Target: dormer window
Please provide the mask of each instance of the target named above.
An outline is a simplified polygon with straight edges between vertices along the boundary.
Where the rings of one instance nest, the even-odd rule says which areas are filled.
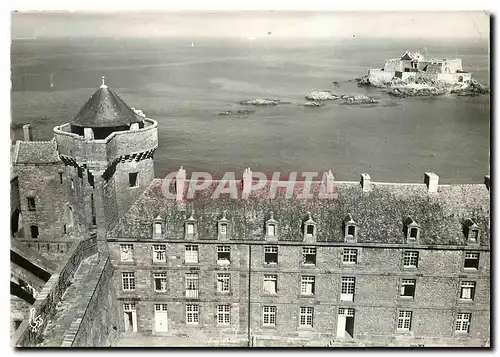
[[[408,216],[406,220],[404,222],[404,230],[407,242],[409,243],[416,242],[418,241],[420,233],[420,226],[412,217]]]
[[[480,231],[479,227],[473,220],[469,219],[467,219],[464,225],[464,233],[467,238],[468,243],[470,244],[474,244],[478,243],[480,236]]]
[[[344,238],[345,242],[356,242],[357,238],[357,224],[350,213],[348,213],[343,222],[344,226]]]
[[[308,212],[305,220],[303,223],[303,230],[304,238],[306,239],[310,239],[316,237],[316,231],[317,225],[315,221],[313,221],[312,217],[310,212]]]
[[[278,234],[277,229],[278,223],[279,222],[274,219],[274,213],[271,211],[269,214],[269,218],[266,222],[265,232],[266,238],[266,239],[270,239],[273,240],[277,239]]]
[[[188,219],[185,223],[185,234],[186,238],[192,238],[196,236],[197,232],[197,222],[195,218],[194,217],[194,210],[193,210],[190,217]]]
[[[162,238],[163,231],[163,227],[162,220],[160,216],[157,216],[154,221],[153,228],[153,238]]]
[[[228,237],[229,233],[228,231],[229,225],[229,221],[226,217],[226,211],[223,211],[222,218],[218,220],[218,236],[220,239],[224,239]]]

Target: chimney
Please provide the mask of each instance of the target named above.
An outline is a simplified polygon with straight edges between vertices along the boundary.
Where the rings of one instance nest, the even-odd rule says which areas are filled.
[[[371,179],[370,175],[367,173],[362,173],[360,182],[363,192],[368,192],[372,190]]]
[[[424,181],[427,186],[428,190],[429,193],[433,193],[437,192],[439,179],[439,176],[432,172],[426,172],[424,176]]]
[[[184,190],[186,178],[186,172],[183,168],[182,166],[181,166],[175,178],[176,192],[176,199],[177,201],[181,201],[183,200]]]
[[[484,183],[489,191],[490,189],[490,175],[485,175],[484,182]]]
[[[94,138],[94,133],[92,128],[84,128],[84,138],[87,140],[93,140]]]
[[[249,194],[251,191],[251,189],[253,174],[250,168],[246,168],[243,173],[243,189],[242,194],[245,195],[249,195]]]
[[[32,141],[33,139],[32,133],[31,126],[30,124],[25,124],[24,126],[23,124],[24,141]]]
[[[331,169],[326,173],[324,174],[323,183],[325,185],[327,194],[331,194],[333,193],[334,183],[334,176]]]

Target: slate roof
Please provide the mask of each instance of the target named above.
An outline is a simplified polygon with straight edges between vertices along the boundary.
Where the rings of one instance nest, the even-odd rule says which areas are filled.
[[[49,141],[17,141],[14,160],[14,164],[43,164],[56,163],[60,162],[60,161],[57,149],[57,145],[55,140],[51,140]]]
[[[194,218],[198,220],[199,239],[217,239],[217,220],[221,218],[224,210],[230,223],[228,228],[231,239],[263,240],[265,222],[271,210],[278,223],[279,241],[302,241],[302,223],[308,212],[317,224],[317,242],[344,242],[343,220],[349,212],[358,225],[357,241],[367,243],[405,243],[404,221],[409,215],[421,226],[420,243],[434,245],[466,245],[463,225],[467,219],[473,219],[482,231],[480,244],[489,245],[489,231],[490,199],[488,190],[484,184],[464,185],[439,185],[437,193],[428,193],[426,184],[401,184],[373,183],[371,192],[364,192],[358,182],[334,182],[334,196],[329,199],[318,199],[317,194],[322,186],[321,182],[313,182],[310,191],[317,198],[311,199],[301,199],[296,196],[304,190],[304,182],[295,182],[294,198],[284,198],[285,187],[280,189],[274,200],[266,198],[270,188],[269,181],[263,189],[253,192],[248,200],[230,198],[228,194],[222,195],[217,199],[210,199],[219,181],[212,181],[210,187],[197,193],[193,199],[181,204],[171,199],[165,199],[162,189],[162,179],[155,179],[108,235],[117,238],[152,238],[153,221],[158,215],[164,219],[167,233],[169,239],[184,239],[184,223],[194,209]],[[241,197],[242,183],[235,181],[239,197]],[[185,193],[190,182],[186,181]]]
[[[98,89],[80,110],[71,123],[73,126],[94,128],[105,127],[115,127],[127,125],[138,122],[142,122],[143,119],[137,114],[112,90],[103,85]]]

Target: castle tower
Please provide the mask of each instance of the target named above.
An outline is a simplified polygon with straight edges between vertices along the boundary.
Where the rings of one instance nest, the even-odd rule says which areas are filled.
[[[112,90],[105,84],[103,76],[102,84],[82,108],[71,122],[54,128],[55,138],[60,156],[65,165],[65,175],[70,181],[70,209],[78,231],[83,233],[96,231],[99,242],[105,242],[106,232],[114,226],[137,198],[151,182],[154,177],[153,155],[158,145],[157,130],[157,122],[146,117],[141,111],[132,109]]]

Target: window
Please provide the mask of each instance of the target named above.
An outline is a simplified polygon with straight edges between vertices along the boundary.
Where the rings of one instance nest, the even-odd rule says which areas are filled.
[[[418,228],[414,227],[413,227],[409,229],[409,237],[407,238],[412,239],[417,239],[418,232]]]
[[[155,223],[154,226],[154,235],[157,237],[161,237],[162,233],[162,224],[160,223]]]
[[[134,303],[124,303],[123,306],[124,311],[136,311],[136,304]]]
[[[353,277],[342,277],[341,284],[341,301],[353,301],[353,299],[355,288],[355,278]]]
[[[121,246],[120,244],[121,257],[121,261],[133,261],[133,254],[134,248],[132,244],[122,244]]]
[[[153,262],[166,262],[166,245],[165,245],[161,244],[163,245],[153,245]]]
[[[267,246],[264,248],[265,254],[265,264],[278,264],[278,247],[274,246]]]
[[[479,253],[466,253],[465,256],[464,268],[466,269],[477,270],[479,266]]]
[[[409,267],[414,268],[418,267],[418,252],[416,251],[406,251],[405,253],[404,251],[403,266],[405,267]]]
[[[474,300],[475,288],[476,283],[475,282],[467,281],[463,281],[461,284],[461,288],[460,299],[469,300]]]
[[[277,275],[269,275],[265,274],[264,277],[263,291],[267,294],[273,294],[273,295],[277,294]]]
[[[185,248],[185,262],[188,263],[198,263],[198,246],[196,245],[187,245]]]
[[[470,229],[469,232],[468,238],[470,242],[474,243],[477,242],[479,234],[479,230],[477,229]]]
[[[230,264],[230,246],[218,246],[217,249],[217,264],[222,265],[226,265]]]
[[[410,311],[399,311],[397,327],[397,330],[402,331],[410,331],[411,325],[412,316],[412,312]]]
[[[415,292],[415,280],[411,279],[403,279],[401,285],[400,297],[409,297],[414,298]]]
[[[199,322],[199,306],[197,305],[186,305],[186,323],[189,324],[198,324]]]
[[[263,326],[275,326],[276,324],[276,306],[264,306],[263,309]]]
[[[228,273],[218,273],[217,276],[217,292],[224,293],[229,293],[230,291],[230,274]]]
[[[155,311],[167,311],[167,304],[155,304]]]
[[[154,277],[155,291],[159,292],[163,292],[167,291],[167,274],[165,273],[154,273]]]
[[[314,235],[314,225],[307,225],[306,228],[306,234],[309,235]]]
[[[343,221],[344,227],[344,238],[346,242],[355,242],[357,238],[357,224],[350,213],[348,213],[346,217],[345,217]]]
[[[39,231],[38,226],[34,225],[31,225],[30,228],[31,237],[34,238],[38,238],[39,236]]]
[[[313,327],[313,308],[311,307],[300,307],[300,326],[306,326]]]
[[[356,264],[357,262],[357,249],[353,249],[345,248],[343,251],[343,264]]]
[[[135,273],[133,272],[126,272],[122,273],[122,289],[125,291],[131,291],[135,290]]]
[[[134,173],[129,173],[129,185],[130,187],[134,187],[137,186],[137,179],[138,173],[136,172]]]
[[[315,292],[315,277],[311,276],[302,276],[301,279],[301,294],[304,295],[313,295]]]
[[[66,234],[67,234],[67,226],[65,223],[63,226],[63,233]]]
[[[89,171],[87,171],[88,177],[88,182],[91,187],[94,187],[94,178],[93,174]]]
[[[468,333],[470,324],[471,314],[469,313],[458,313],[457,315],[455,327],[455,332],[462,333]]]
[[[267,229],[267,234],[269,237],[273,237],[276,236],[276,225],[274,224],[268,224]]]
[[[198,294],[199,284],[198,274],[188,273],[190,274],[186,274],[185,278],[186,288],[186,297],[189,298],[198,298]]]
[[[61,185],[63,182],[63,173],[59,173],[59,179]]]
[[[228,305],[218,305],[217,308],[217,324],[220,325],[229,325],[230,323],[230,306]]]
[[[356,230],[356,226],[354,225],[347,225],[347,235],[350,236],[355,237]]]
[[[227,223],[221,223],[220,226],[220,235],[225,235],[223,236],[227,235]]]
[[[304,247],[303,250],[303,257],[302,262],[303,264],[314,265],[316,264],[316,248],[314,247]]]
[[[194,229],[195,227],[194,223],[187,223],[186,226],[186,234],[189,235],[194,235],[195,231]]]
[[[28,211],[36,211],[36,209],[35,198],[31,197],[28,197],[27,199]]]
[[[74,181],[75,180],[71,179],[71,189],[72,189],[76,188],[74,186]]]

